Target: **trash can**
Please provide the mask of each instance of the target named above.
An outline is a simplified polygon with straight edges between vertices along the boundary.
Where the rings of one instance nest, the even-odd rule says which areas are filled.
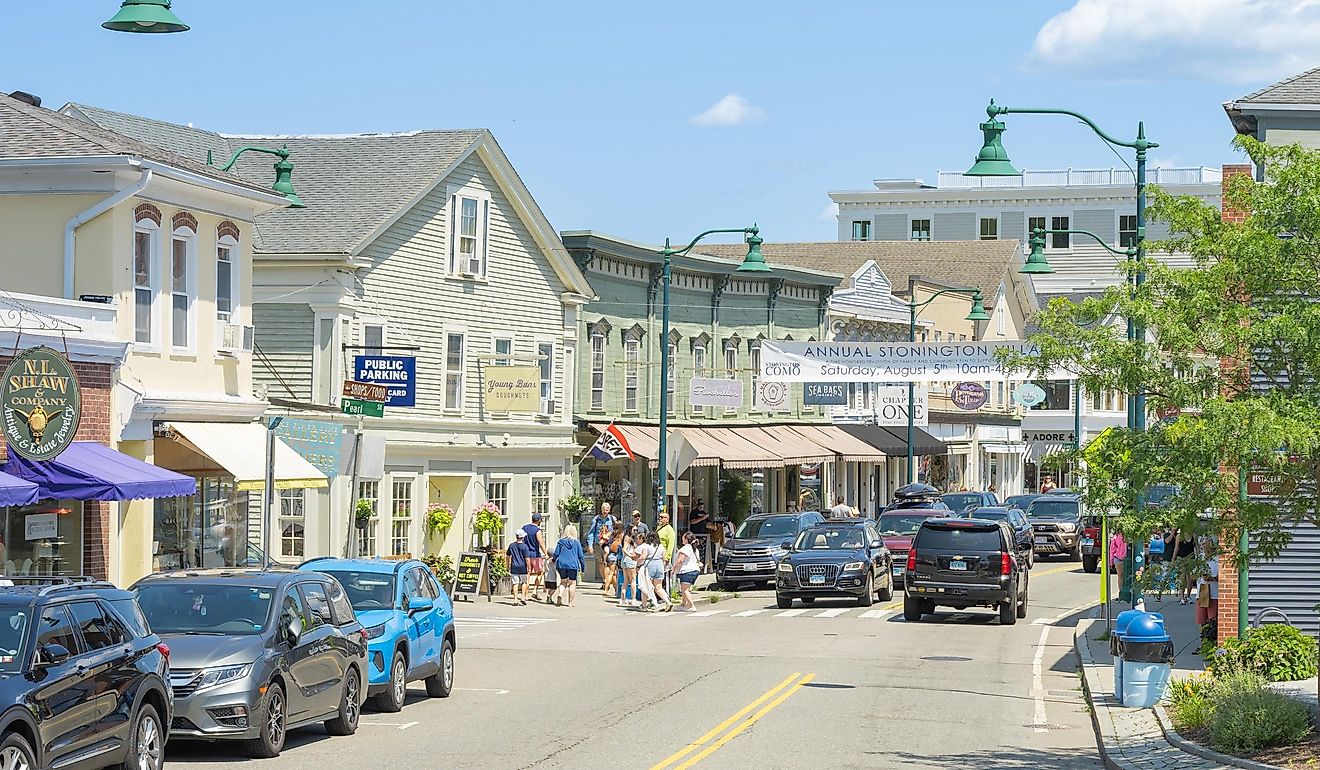
[[[1115,697],[1121,702],[1123,690],[1122,636],[1127,633],[1129,624],[1132,620],[1145,614],[1142,610],[1133,608],[1119,613],[1115,619],[1115,624],[1110,634],[1109,641],[1110,651],[1113,661],[1115,687],[1114,692]]]
[[[1122,639],[1123,682],[1121,702],[1127,708],[1151,708],[1165,696],[1171,680],[1171,666],[1174,660],[1172,639],[1164,628],[1163,619],[1150,612],[1131,620]]]

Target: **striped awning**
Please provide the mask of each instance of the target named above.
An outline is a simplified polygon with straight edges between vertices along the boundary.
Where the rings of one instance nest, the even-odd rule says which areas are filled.
[[[1038,442],[1029,442],[1024,458],[1024,462],[1038,464],[1045,458],[1055,454],[1068,451],[1072,449],[1072,445],[1067,443],[1053,442]]]
[[[830,459],[835,459],[836,456],[847,462],[885,462],[888,457],[882,450],[850,434],[834,425],[800,425],[789,428],[805,435],[818,444],[829,449],[832,453]]]

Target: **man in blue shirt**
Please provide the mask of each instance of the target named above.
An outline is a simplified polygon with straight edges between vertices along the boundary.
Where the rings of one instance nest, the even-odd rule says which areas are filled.
[[[525,533],[524,541],[530,553],[528,564],[528,579],[529,591],[532,595],[533,600],[540,601],[544,585],[544,558],[546,551],[543,532],[541,526],[542,516],[539,512],[533,514],[531,523],[523,526],[520,531]]]
[[[512,586],[512,594],[515,601],[522,605],[527,605],[528,585],[528,562],[530,558],[530,550],[525,541],[526,533],[520,529],[515,532],[515,542],[510,544],[507,550],[510,564],[510,578]],[[521,597],[518,595],[521,589]]]
[[[600,512],[593,518],[587,540],[590,551],[596,559],[604,559],[610,542],[613,538],[614,520],[611,514],[612,507],[609,502],[602,503]]]

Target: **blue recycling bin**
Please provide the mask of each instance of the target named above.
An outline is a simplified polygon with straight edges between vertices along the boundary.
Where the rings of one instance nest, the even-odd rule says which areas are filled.
[[[1151,708],[1166,695],[1171,679],[1171,667],[1174,661],[1172,639],[1164,627],[1163,618],[1153,613],[1145,613],[1131,619],[1121,640],[1122,650],[1122,673],[1121,702],[1127,708]]]
[[[1122,700],[1123,682],[1122,647],[1121,637],[1126,634],[1130,623],[1134,619],[1146,613],[1134,608],[1119,613],[1115,619],[1115,625],[1109,636],[1110,652],[1113,659],[1115,688],[1114,694],[1117,699]]]

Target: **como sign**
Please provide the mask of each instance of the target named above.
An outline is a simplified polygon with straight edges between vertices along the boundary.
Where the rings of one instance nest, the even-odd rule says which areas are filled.
[[[986,381],[1005,381],[1011,376],[997,360],[996,353],[1002,349],[1029,355],[1038,355],[1039,347],[1028,341],[973,341],[950,343],[912,343],[805,342],[764,340],[761,344],[761,379],[765,381],[822,383],[827,382],[912,383],[967,380]],[[1063,372],[1045,373],[1045,379],[1066,379],[1072,376]]]
[[[71,364],[55,350],[47,347],[38,347],[23,351],[7,366],[0,384],[0,420],[3,424],[3,433],[9,450],[31,460],[42,461],[53,459],[65,450],[74,439],[80,418],[81,402],[79,385]]]

